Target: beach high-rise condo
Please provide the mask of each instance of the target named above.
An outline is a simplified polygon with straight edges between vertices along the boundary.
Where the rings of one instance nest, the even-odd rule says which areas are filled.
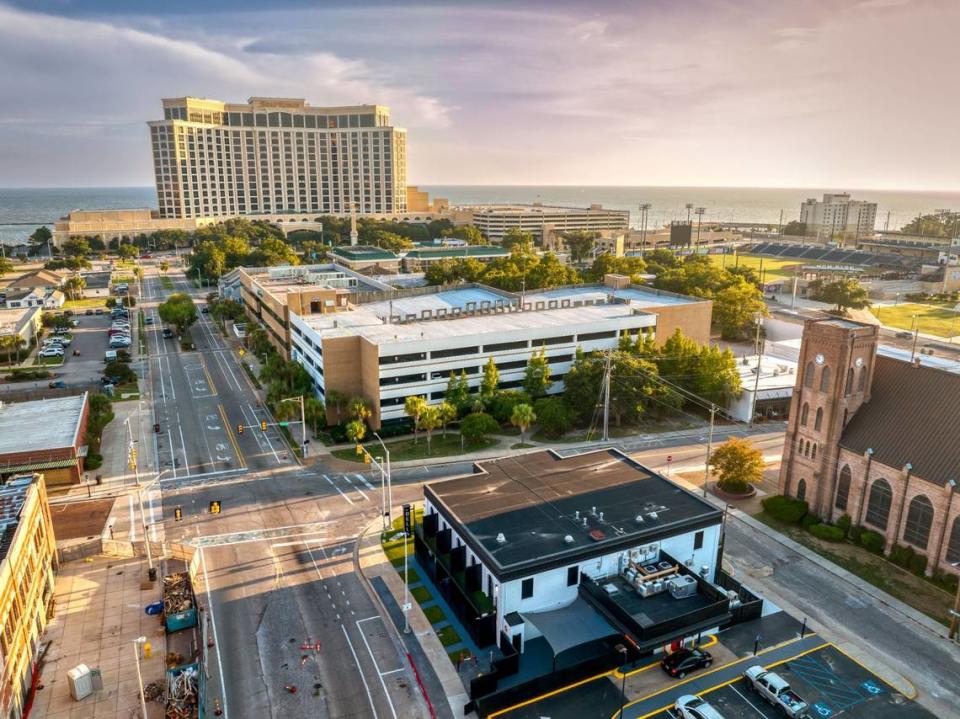
[[[844,235],[854,238],[869,236],[874,233],[877,208],[877,203],[855,200],[847,193],[825,193],[821,202],[812,197],[801,204],[800,221],[805,224],[805,231],[808,236],[819,236],[825,239],[837,238],[842,239]]]
[[[302,99],[252,97],[247,104],[232,104],[213,100],[185,97],[163,100],[164,120],[149,121],[160,218],[230,217],[240,215],[326,214],[371,213],[401,213],[406,211],[406,130],[391,127],[388,108],[376,104],[344,107],[312,107]]]

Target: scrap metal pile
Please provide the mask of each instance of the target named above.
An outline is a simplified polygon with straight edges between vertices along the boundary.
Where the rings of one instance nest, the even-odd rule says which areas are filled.
[[[166,615],[176,614],[193,608],[193,595],[188,574],[182,572],[168,575],[163,578],[163,591],[164,611]]]
[[[198,704],[198,668],[195,664],[178,671],[168,672],[167,704],[165,715],[166,719],[191,719],[196,716]]]

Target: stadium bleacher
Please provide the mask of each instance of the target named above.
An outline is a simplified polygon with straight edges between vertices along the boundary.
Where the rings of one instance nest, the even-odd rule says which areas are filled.
[[[830,247],[764,242],[740,248],[742,253],[787,259],[796,259],[801,262],[828,262],[834,264],[846,264],[866,267],[887,266],[903,266],[905,258],[897,255],[887,254],[876,254],[858,250],[853,250]]]

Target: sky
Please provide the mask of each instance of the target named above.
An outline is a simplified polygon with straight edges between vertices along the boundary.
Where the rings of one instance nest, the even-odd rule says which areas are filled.
[[[952,0],[552,0],[399,2],[318,0],[165,0],[0,0],[0,187],[152,185],[147,121],[162,118],[160,98],[193,95],[240,103],[252,96],[303,97],[314,106],[373,103],[389,105],[394,125],[407,129],[410,184],[674,185],[736,187],[850,187],[870,189],[960,190],[956,33],[960,23],[960,4]]]

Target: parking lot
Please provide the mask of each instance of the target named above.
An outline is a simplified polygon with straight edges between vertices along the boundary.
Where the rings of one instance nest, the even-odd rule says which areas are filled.
[[[49,367],[56,376],[52,379],[64,381],[68,385],[99,381],[104,364],[104,357],[108,347],[108,338],[107,333],[111,324],[109,309],[105,309],[102,315],[86,315],[84,310],[79,311],[70,319],[78,321],[78,325],[70,330],[72,339],[70,346],[65,349],[63,366]],[[131,314],[131,326],[135,323],[135,310]],[[73,356],[74,351],[78,351],[80,356]]]
[[[878,677],[834,646],[830,644],[805,654],[768,667],[784,678],[809,706],[809,716],[814,719],[846,716],[851,719],[933,719],[933,715],[895,690]],[[720,683],[713,687],[694,692],[706,700],[724,717],[750,719],[782,719],[783,715],[752,690],[744,678],[739,678],[731,682]],[[644,719],[665,719],[675,716],[668,710],[664,709],[640,716]],[[627,711],[624,716],[634,716]]]

